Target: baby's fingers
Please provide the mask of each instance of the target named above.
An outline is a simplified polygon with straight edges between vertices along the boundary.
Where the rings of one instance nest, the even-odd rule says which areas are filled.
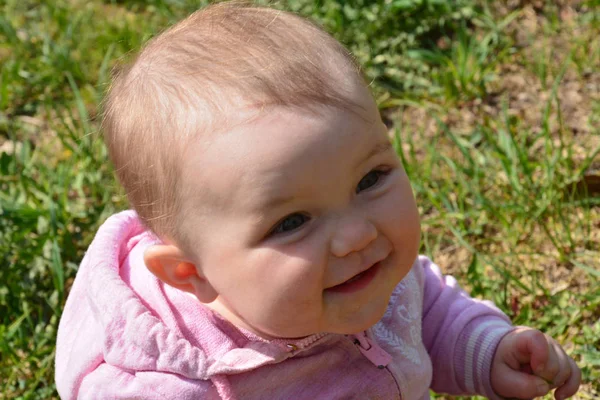
[[[547,380],[554,389],[565,384],[572,374],[572,366],[569,358],[559,344],[552,340],[550,342],[550,354],[548,366],[548,373],[546,376],[537,374]]]
[[[577,391],[580,385],[581,381],[581,372],[577,365],[572,359],[568,358],[570,369],[570,375],[567,381],[554,392],[555,399],[560,400],[565,399],[574,395]]]
[[[497,365],[497,372],[493,380],[493,386],[498,395],[508,398],[521,399],[530,399],[544,395],[548,393],[550,389],[550,385],[543,379],[534,375],[511,369],[507,364]]]
[[[555,375],[549,376],[554,372],[547,368],[554,369],[554,352],[549,343],[546,336],[542,332],[532,329],[526,328],[516,332],[515,337],[515,347],[516,351],[515,356],[517,360],[520,364],[529,364],[536,375],[540,376],[550,382]]]

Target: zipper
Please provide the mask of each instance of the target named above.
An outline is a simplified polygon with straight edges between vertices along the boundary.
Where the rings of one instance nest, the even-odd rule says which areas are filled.
[[[300,341],[295,343],[286,343],[286,346],[287,350],[293,352],[304,349],[310,346],[319,340],[328,335],[328,333],[320,333],[311,336]]]
[[[364,331],[358,334],[352,335],[354,338],[354,342],[358,347],[360,352],[375,365],[380,369],[386,369],[390,375],[396,387],[398,395],[398,399],[403,399],[399,383],[394,375],[388,367],[392,360],[392,356],[380,347],[374,339],[370,337],[371,331]]]
[[[365,331],[352,335],[354,339],[354,343],[358,346],[360,352],[375,365],[380,369],[385,368],[392,360],[391,355],[384,351],[375,341],[368,337]]]

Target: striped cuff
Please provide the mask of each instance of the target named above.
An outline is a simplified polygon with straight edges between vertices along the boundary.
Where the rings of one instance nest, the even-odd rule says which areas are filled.
[[[514,329],[506,320],[495,317],[481,317],[469,323],[460,336],[457,343],[457,349],[464,349],[464,351],[457,351],[455,361],[455,367],[459,376],[463,375],[466,392],[473,394],[480,394],[492,399],[502,399],[495,394],[491,386],[491,366],[496,349],[501,339],[508,333]]]

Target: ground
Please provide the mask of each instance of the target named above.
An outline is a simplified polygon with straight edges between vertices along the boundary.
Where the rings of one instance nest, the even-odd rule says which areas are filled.
[[[600,4],[596,1],[453,1],[452,28],[444,32],[428,31],[420,41],[406,33],[388,29],[384,5],[420,3],[387,1],[312,2],[307,0],[289,0],[278,4],[315,17],[348,45],[365,64],[385,120],[413,184],[423,221],[422,250],[475,296],[494,300],[517,324],[534,326],[557,338],[583,369],[584,381],[578,399],[600,398],[600,105]],[[53,348],[59,317],[78,265],[98,225],[115,211],[127,208],[126,199],[115,180],[99,135],[100,102],[109,81],[111,69],[132,56],[145,40],[195,7],[192,3],[172,1],[99,1],[59,0],[43,5],[27,0],[2,2],[0,17],[0,262],[7,267],[0,270],[0,377],[0,398],[57,398],[53,385]],[[414,47],[393,47],[399,37]],[[428,25],[446,16],[425,15]],[[382,52],[371,61],[373,48]]]

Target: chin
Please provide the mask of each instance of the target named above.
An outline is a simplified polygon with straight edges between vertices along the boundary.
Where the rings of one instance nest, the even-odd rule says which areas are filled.
[[[344,327],[338,332],[333,333],[348,334],[354,334],[368,329],[380,321],[383,317],[388,306],[389,298],[386,298],[385,301],[381,301],[377,304],[372,304],[357,311],[353,318],[351,323]]]
[[[382,319],[388,307],[391,296],[393,291],[397,285],[397,282],[390,287],[382,288],[381,291],[385,291],[388,295],[378,297],[369,307],[369,315],[367,316],[368,322],[368,328],[374,325]],[[397,281],[400,282],[401,278]]]
[[[376,310],[373,311],[370,316],[370,321],[366,322],[368,326],[363,329],[366,329],[374,325],[382,319],[388,306],[389,300],[389,296],[384,303]]]

